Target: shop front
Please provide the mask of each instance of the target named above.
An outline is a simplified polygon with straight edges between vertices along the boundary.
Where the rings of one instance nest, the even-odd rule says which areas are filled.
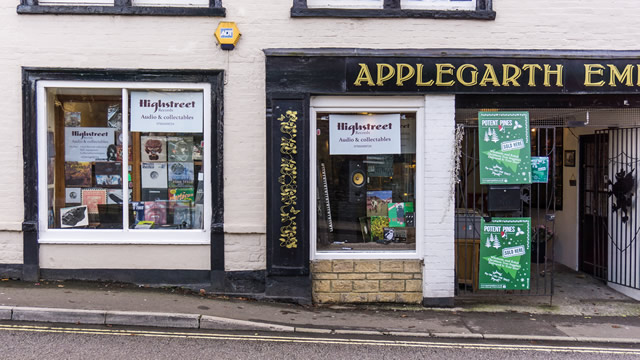
[[[24,185],[25,220],[23,224],[24,244],[23,280],[33,281],[40,279],[67,279],[114,280],[156,284],[222,284],[224,276],[222,178],[222,84],[220,71],[52,69],[23,68],[24,111],[23,124],[25,170]]]
[[[640,283],[633,271],[640,259],[634,236],[639,226],[635,221],[635,173],[637,155],[635,130],[640,124],[636,115],[640,106],[640,54],[625,52],[592,52],[448,50],[266,49],[267,133],[267,276],[285,288],[310,289],[314,303],[368,302],[421,303],[425,305],[452,305],[456,295],[500,292],[552,296],[554,262],[579,270],[593,269],[592,274],[625,293],[637,293]],[[482,155],[504,152],[494,165],[483,164]],[[519,149],[518,166],[509,173],[508,156]],[[622,193],[625,175],[629,184]]]

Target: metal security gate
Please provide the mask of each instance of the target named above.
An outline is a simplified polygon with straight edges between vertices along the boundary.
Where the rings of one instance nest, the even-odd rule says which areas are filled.
[[[612,283],[640,290],[640,248],[637,243],[640,230],[640,220],[637,196],[637,177],[640,154],[640,128],[615,128],[597,131],[592,137],[581,137],[581,151],[584,157],[581,161],[584,186],[585,191],[581,191],[581,201],[584,211],[584,220],[581,224],[580,264],[583,270],[593,276]]]
[[[555,211],[562,208],[562,127],[538,127],[532,122],[531,142],[532,156],[549,156],[549,181],[545,183],[523,185],[520,190],[520,210],[508,213],[493,213],[488,210],[489,195],[487,186],[480,185],[479,178],[478,128],[473,124],[458,124],[458,138],[462,138],[459,143],[459,176],[456,191],[455,237],[456,267],[456,296],[475,295],[483,295],[494,296],[505,290],[478,290],[478,274],[480,239],[480,219],[487,216],[532,217],[531,269],[530,290],[507,291],[512,295],[530,295],[553,296],[553,244],[555,225]]]

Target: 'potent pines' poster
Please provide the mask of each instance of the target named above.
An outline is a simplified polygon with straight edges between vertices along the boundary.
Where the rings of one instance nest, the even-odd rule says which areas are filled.
[[[480,184],[531,184],[531,162],[529,112],[479,112],[479,132]]]
[[[492,218],[491,222],[487,222],[482,218],[481,223],[480,253],[478,287],[482,290],[526,290],[530,288],[531,218]]]

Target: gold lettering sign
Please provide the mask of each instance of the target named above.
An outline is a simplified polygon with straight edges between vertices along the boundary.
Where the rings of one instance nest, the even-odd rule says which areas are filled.
[[[436,87],[440,88],[457,86],[472,87],[489,87],[520,88],[524,86],[534,88],[539,86],[563,89],[566,76],[565,65],[556,63],[524,64],[506,63],[497,65],[486,63],[480,65],[468,63],[457,65],[450,63],[433,63],[429,64],[405,62],[401,63],[391,63],[381,62],[370,65],[364,62],[358,64],[358,74],[353,82],[354,86],[358,87],[363,86],[376,87],[388,86],[395,83],[395,86]],[[640,64],[633,64],[585,63],[583,67],[583,74],[577,74],[584,79],[583,86],[588,87],[629,87],[640,86]],[[569,70],[576,71],[576,67],[570,67]],[[572,79],[581,77],[573,76]]]

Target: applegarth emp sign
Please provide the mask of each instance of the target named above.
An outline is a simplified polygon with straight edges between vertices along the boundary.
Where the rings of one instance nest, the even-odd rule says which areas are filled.
[[[190,133],[199,133],[203,131],[203,94],[200,92],[165,92],[131,91],[131,131],[144,132],[167,132]]]
[[[336,155],[384,154],[400,154],[401,148],[400,114],[385,114],[383,115],[329,115],[329,121],[330,155]]]
[[[471,57],[467,58],[429,57],[403,57],[399,58],[383,57],[350,57],[345,60],[347,92],[419,92],[496,93],[553,93],[564,92],[619,93],[640,92],[640,59],[615,59],[607,60],[552,58],[546,59],[530,58]]]

